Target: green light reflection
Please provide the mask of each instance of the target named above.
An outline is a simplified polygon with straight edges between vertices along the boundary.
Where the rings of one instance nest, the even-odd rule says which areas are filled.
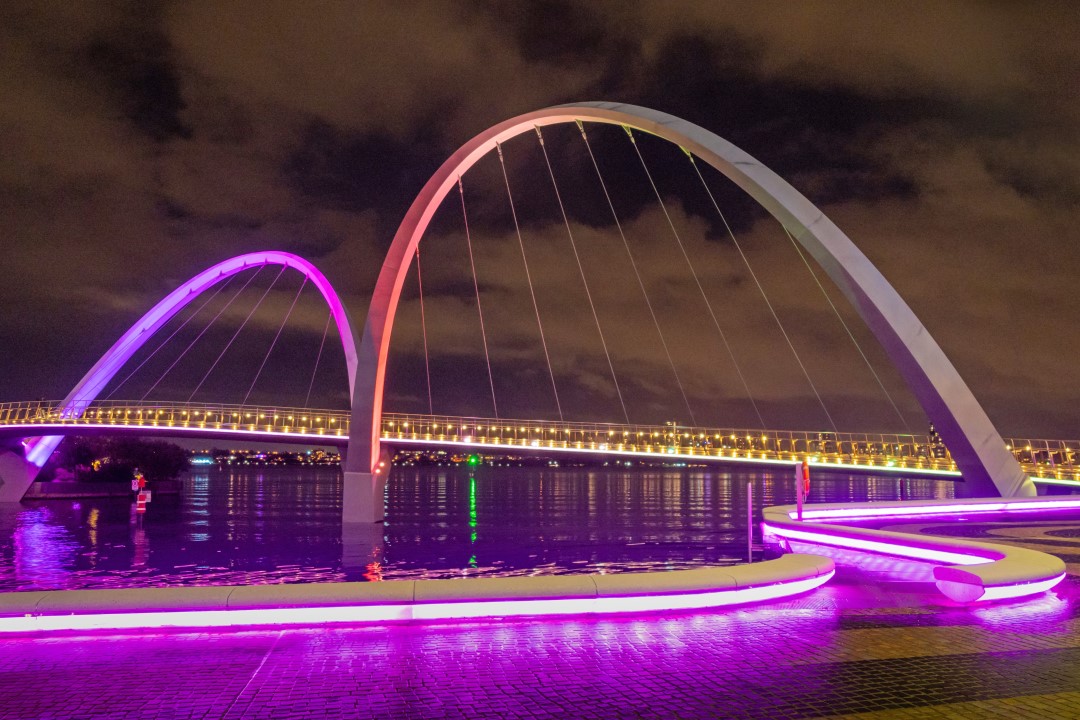
[[[470,543],[474,545],[477,539],[477,533],[476,529],[477,525],[476,494],[476,482],[475,477],[470,477],[469,496],[469,525],[471,529]],[[474,553],[469,560],[469,566],[474,567],[477,565],[477,559]]]

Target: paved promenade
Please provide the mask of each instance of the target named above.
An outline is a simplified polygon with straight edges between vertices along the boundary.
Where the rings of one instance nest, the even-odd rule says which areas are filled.
[[[441,718],[639,718],[985,718],[1080,718],[1080,577],[1080,524],[905,525],[909,529],[995,538],[1058,554],[1069,563],[1070,577],[1052,592],[1031,601],[962,609],[916,583],[869,584],[852,571],[815,593],[780,604],[748,609],[630,618],[247,632],[163,634],[0,640],[0,718]]]

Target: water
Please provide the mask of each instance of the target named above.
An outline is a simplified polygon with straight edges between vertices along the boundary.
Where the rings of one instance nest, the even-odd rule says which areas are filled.
[[[788,472],[675,469],[665,470],[454,468],[397,468],[390,477],[386,525],[342,529],[340,518],[340,477],[336,469],[252,468],[195,472],[184,478],[181,496],[155,495],[146,515],[139,520],[129,499],[39,500],[0,512],[0,590],[66,589],[274,583],[665,570],[746,562],[746,486],[751,481],[757,520],[762,506],[794,502],[794,484]],[[813,501],[876,500],[953,497],[952,481],[817,475],[813,487]]]

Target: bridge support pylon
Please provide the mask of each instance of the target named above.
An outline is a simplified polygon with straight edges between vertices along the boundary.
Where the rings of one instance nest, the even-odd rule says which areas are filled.
[[[16,442],[14,446],[0,444],[0,503],[19,503],[41,470],[38,466],[26,460],[21,443]]]
[[[342,546],[342,569],[349,575],[362,575],[375,571],[376,567],[381,566],[384,558],[384,527],[378,523],[343,522],[341,534]]]
[[[380,473],[360,472],[345,470],[343,474],[342,517],[344,523],[364,523],[368,524],[382,522],[384,518],[384,502],[386,486],[386,476]]]

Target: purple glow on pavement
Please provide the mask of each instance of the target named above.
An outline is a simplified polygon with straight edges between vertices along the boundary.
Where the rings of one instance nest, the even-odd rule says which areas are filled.
[[[224,628],[257,626],[351,624],[491,618],[555,616],[689,610],[760,602],[794,595],[815,589],[833,577],[835,570],[818,576],[760,586],[692,593],[631,595],[626,596],[450,602],[348,606],[267,608],[228,610],[131,612],[65,615],[30,615],[0,618],[0,633],[187,628]]]
[[[230,276],[250,268],[265,265],[279,265],[292,268],[304,274],[320,291],[326,300],[339,331],[347,363],[351,398],[357,360],[356,338],[347,313],[339,297],[323,274],[309,262],[291,253],[268,251],[241,255],[222,262],[204,271],[175,290],[157,304],[126,332],[77,384],[68,395],[59,409],[61,417],[78,417],[108,383],[128,359],[163,325],[185,306],[205,291]],[[55,435],[33,438],[28,445],[27,461],[42,467],[60,441]]]

